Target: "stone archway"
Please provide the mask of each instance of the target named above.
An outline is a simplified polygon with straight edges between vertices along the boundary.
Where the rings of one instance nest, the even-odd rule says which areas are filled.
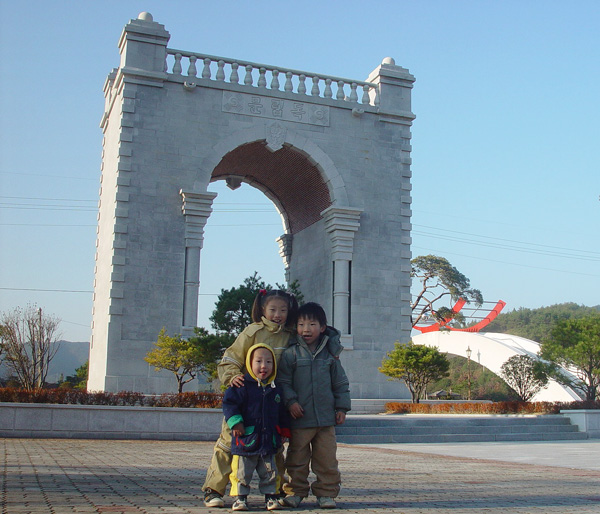
[[[244,135],[251,140],[227,152],[216,165],[210,176],[210,181],[224,179],[231,189],[235,189],[245,182],[263,192],[275,205],[284,223],[284,233],[278,239],[287,282],[297,280],[304,284],[309,284],[312,274],[310,266],[292,268],[293,243],[295,234],[301,243],[296,253],[305,253],[302,262],[316,266],[325,259],[333,259],[332,279],[334,283],[332,290],[333,299],[330,320],[339,325],[346,348],[353,349],[350,318],[350,280],[354,233],[359,227],[360,210],[348,208],[337,208],[332,205],[341,198],[346,199],[344,181],[333,164],[321,150],[291,132],[291,139],[302,142],[306,150],[300,151],[285,142],[284,133],[274,148],[270,139],[254,141],[255,134],[251,131],[244,134],[236,134],[232,140],[239,143]],[[183,334],[191,334],[196,321],[200,253],[203,243],[202,231],[210,215],[214,193],[196,193],[182,191],[186,221],[186,246],[184,319]],[[325,223],[325,229],[318,230],[318,235],[329,234],[330,241],[325,243],[303,232],[320,221]],[[326,180],[324,167],[332,179]],[[309,285],[306,290],[314,292],[316,288]],[[330,254],[328,246],[334,246],[334,251]],[[336,189],[331,187],[332,182],[338,185]],[[320,302],[327,303],[326,297]]]
[[[163,325],[169,333],[188,333],[196,322],[200,268],[205,226],[216,194],[208,191],[210,181],[225,179],[232,188],[243,181],[254,185],[272,200],[283,217],[285,232],[278,241],[288,280],[299,280],[304,296],[323,305],[332,324],[342,331],[345,348],[342,358],[350,378],[353,398],[390,398],[404,393],[376,370],[396,340],[408,340],[410,333],[410,186],[411,90],[415,77],[388,57],[363,82],[167,48],[170,34],[146,12],[125,26],[119,45],[121,56],[120,66],[110,73],[105,85],[105,111],[101,124],[104,136],[94,292],[93,321],[88,389],[109,391],[128,390],[157,393],[173,390],[174,381],[169,373],[156,373],[143,360]]]

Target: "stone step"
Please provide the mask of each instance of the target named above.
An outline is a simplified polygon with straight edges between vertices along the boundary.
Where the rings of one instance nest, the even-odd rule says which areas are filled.
[[[341,443],[353,444],[453,442],[575,440],[587,439],[587,434],[578,431],[577,427],[572,425],[569,418],[559,415],[385,415],[349,415],[344,425],[336,427],[337,440]]]
[[[581,432],[559,433],[538,433],[492,434],[456,434],[434,435],[405,435],[371,436],[342,435],[337,437],[338,443],[345,444],[381,444],[406,443],[480,442],[539,441],[568,440],[583,440],[587,439],[587,435]]]
[[[359,426],[364,427],[393,427],[398,426],[402,427],[419,426],[473,426],[544,425],[570,425],[570,420],[562,415],[459,415],[415,415],[411,414],[393,415],[364,415],[356,416],[350,413],[343,427]]]
[[[376,414],[380,414],[385,412],[385,407],[386,403],[392,402],[398,400],[384,399],[352,399],[352,415]]]
[[[407,428],[383,427],[341,427],[336,431],[340,435],[387,435],[401,433],[409,435],[430,434],[463,434],[468,433],[473,434],[534,433],[540,432],[540,425],[527,425],[477,426],[445,426],[441,425],[437,426],[423,426],[415,426]],[[577,432],[577,427],[572,425],[564,425],[544,425],[542,431],[550,433],[555,432]]]

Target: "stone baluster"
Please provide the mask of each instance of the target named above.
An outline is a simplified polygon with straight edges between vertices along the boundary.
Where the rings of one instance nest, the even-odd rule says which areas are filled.
[[[333,94],[332,93],[332,87],[331,89],[332,80],[328,78],[328,79],[325,80],[325,87],[324,94],[324,98],[332,98]]]
[[[246,72],[244,80],[244,84],[250,87],[253,83],[253,79],[252,74],[253,69],[252,65],[247,65],[245,69],[246,69]]]
[[[367,106],[370,102],[369,92],[370,86],[365,84],[364,86],[363,84],[363,93],[361,103],[363,104],[367,104]]]
[[[344,100],[345,98],[344,88],[345,84],[344,81],[340,80],[339,82],[338,80],[338,85],[337,89],[336,98],[338,100]]]
[[[231,69],[230,82],[233,83],[237,84],[239,81],[239,76],[238,72],[239,64],[235,62],[231,64]]]
[[[211,72],[210,68],[211,60],[210,58],[205,58],[204,61],[204,65],[202,73],[202,78],[205,79],[210,79],[211,77]]]
[[[218,81],[225,81],[225,74],[224,69],[225,63],[223,60],[219,60],[217,64],[217,68],[216,79]]]
[[[289,72],[286,72],[286,81],[284,87],[284,91],[288,92],[292,92],[293,91],[293,87],[292,80],[293,74],[291,71],[287,71]]]
[[[374,106],[378,107],[380,104],[379,87],[377,86],[373,88],[375,92],[375,96],[373,104]]]
[[[353,83],[355,82],[351,83],[351,92],[349,97],[349,101],[353,103],[357,103],[358,101],[357,88],[357,83]]]
[[[266,88],[266,70],[264,67],[260,67],[259,70],[259,76],[257,86],[260,88]]]
[[[279,79],[278,80],[279,71],[275,69],[276,70],[272,70],[272,79],[270,87],[273,90],[279,90],[280,86]]]
[[[182,54],[178,53],[177,52],[174,56],[175,60],[172,71],[174,75],[181,75],[182,71],[182,67],[181,62],[182,58]]]
[[[196,77],[197,73],[196,63],[197,59],[197,57],[193,55],[189,57],[189,65],[187,73],[189,77]]]
[[[320,92],[319,85],[320,78],[318,76],[314,76],[312,77],[313,85],[311,91],[311,95],[314,96],[320,96]]]
[[[303,74],[302,73],[299,77],[299,81],[298,90],[297,89],[298,94],[306,94],[307,89],[306,88],[305,82],[306,80],[306,76]]]

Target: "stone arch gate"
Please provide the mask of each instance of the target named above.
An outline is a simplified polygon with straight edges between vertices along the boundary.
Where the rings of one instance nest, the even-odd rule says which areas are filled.
[[[261,190],[275,204],[284,221],[284,233],[278,241],[288,280],[298,280],[306,298],[323,304],[332,323],[342,331],[345,349],[342,358],[350,379],[354,398],[397,398],[402,390],[376,370],[396,340],[407,340],[410,333],[410,129],[413,118],[410,105],[413,76],[389,57],[371,73],[367,81],[357,81],[167,48],[169,33],[146,12],[125,26],[119,42],[121,65],[110,73],[104,87],[106,106],[101,125],[104,134],[88,389],[112,391],[131,390],[152,393],[172,391],[176,385],[171,373],[156,373],[143,360],[164,325],[169,333],[189,334],[196,323],[203,232],[216,194],[206,191],[210,181],[224,180],[234,189],[244,181]]]

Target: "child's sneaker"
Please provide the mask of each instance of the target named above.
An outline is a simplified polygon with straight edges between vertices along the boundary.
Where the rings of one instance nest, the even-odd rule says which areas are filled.
[[[334,499],[330,497],[317,497],[317,500],[320,508],[327,509],[334,509],[337,507]]]
[[[277,510],[281,509],[281,505],[278,502],[278,496],[276,495],[265,495],[265,503],[266,509],[270,511],[273,510]]]
[[[225,506],[222,495],[212,489],[208,488],[204,494],[204,503],[206,507],[213,507],[222,508]]]
[[[280,505],[289,507],[293,508],[297,508],[301,502],[303,498],[299,496],[291,495],[289,495],[279,499],[279,503]]]
[[[247,503],[247,497],[245,496],[238,496],[232,506],[232,511],[248,511],[249,509]]]

